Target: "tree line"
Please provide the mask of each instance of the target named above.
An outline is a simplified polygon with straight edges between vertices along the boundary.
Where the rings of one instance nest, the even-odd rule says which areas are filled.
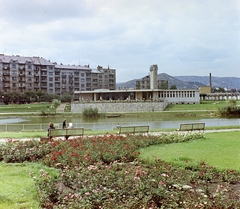
[[[68,94],[59,95],[55,94],[50,94],[46,92],[39,90],[41,91],[33,91],[29,90],[22,93],[14,91],[10,92],[4,92],[0,90],[0,95],[1,103],[6,104],[22,104],[38,102],[51,102],[55,99],[60,101],[63,102],[71,102],[72,98],[72,95]]]

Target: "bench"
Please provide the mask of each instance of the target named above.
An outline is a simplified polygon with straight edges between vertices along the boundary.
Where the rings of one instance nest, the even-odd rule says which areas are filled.
[[[63,136],[67,139],[71,136],[79,136],[83,137],[84,133],[84,128],[74,128],[72,129],[51,129],[49,130],[49,134],[50,138],[55,137]]]
[[[118,134],[129,134],[144,133],[148,133],[149,131],[149,126],[121,126],[117,129],[119,130]]]
[[[205,132],[204,131],[205,127],[205,123],[194,123],[190,124],[180,124],[180,129],[179,127],[178,131],[198,131],[196,130],[201,131]]]

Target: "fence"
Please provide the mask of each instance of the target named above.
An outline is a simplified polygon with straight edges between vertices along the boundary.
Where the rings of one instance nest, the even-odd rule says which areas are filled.
[[[3,132],[14,132],[31,131],[47,131],[49,124],[47,123],[45,124],[0,124],[0,131]],[[111,130],[115,128],[116,128],[117,124],[115,123],[75,123],[73,124],[75,128],[82,128],[92,130]],[[60,124],[54,123],[55,128],[62,128],[62,124]],[[121,123],[121,125],[126,125],[128,124]]]

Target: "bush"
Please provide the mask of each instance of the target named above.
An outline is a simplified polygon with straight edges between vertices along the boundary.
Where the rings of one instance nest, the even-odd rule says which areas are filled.
[[[83,117],[88,118],[95,118],[99,117],[98,108],[88,107],[90,108],[84,108],[82,112]]]
[[[238,189],[240,185],[240,176],[238,172],[234,171],[219,171],[203,162],[193,168],[187,166],[184,168],[175,167],[157,158],[154,163],[140,162],[137,158],[139,154],[139,148],[145,147],[156,144],[184,142],[184,141],[195,140],[203,137],[203,133],[194,133],[182,134],[172,133],[159,136],[147,135],[129,135],[125,136],[113,135],[98,136],[55,141],[42,143],[37,141],[21,142],[10,142],[5,145],[0,147],[0,157],[7,162],[21,162],[25,161],[38,160],[42,162],[46,165],[58,168],[61,173],[57,176],[52,176],[47,172],[41,169],[41,175],[36,176],[32,175],[35,180],[36,186],[41,204],[43,208],[122,208],[192,208],[240,208]]]

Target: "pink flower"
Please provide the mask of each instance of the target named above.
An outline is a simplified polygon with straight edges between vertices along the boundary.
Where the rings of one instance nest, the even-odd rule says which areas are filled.
[[[88,192],[85,193],[86,196],[89,196],[92,195]]]

